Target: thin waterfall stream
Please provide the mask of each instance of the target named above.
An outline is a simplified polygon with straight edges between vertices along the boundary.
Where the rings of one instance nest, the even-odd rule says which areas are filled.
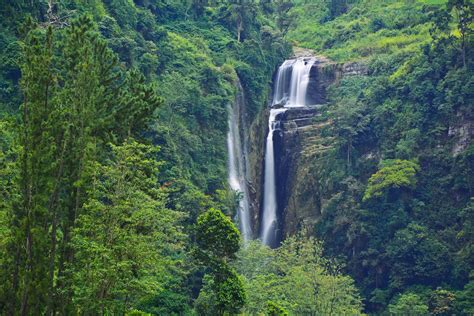
[[[275,130],[278,126],[277,116],[287,110],[284,107],[279,109],[271,109],[269,119],[269,131],[266,142],[265,161],[264,178],[265,176],[264,189],[264,197],[262,219],[262,224],[261,239],[264,244],[268,245],[272,245],[276,242],[277,208],[276,186],[275,175],[275,161],[273,135]]]
[[[247,183],[247,153],[246,142],[242,140],[240,127],[243,125],[242,114],[245,105],[244,102],[243,90],[238,80],[237,85],[237,95],[234,103],[228,105],[228,122],[229,128],[227,136],[228,160],[228,181],[231,189],[239,194],[239,201],[237,213],[237,218],[243,239],[246,241],[252,238],[249,195]]]

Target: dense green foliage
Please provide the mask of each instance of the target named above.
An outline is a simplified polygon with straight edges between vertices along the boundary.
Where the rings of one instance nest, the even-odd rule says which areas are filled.
[[[319,53],[338,61],[345,61],[357,59],[364,59],[377,55],[391,54],[397,52],[414,53],[419,51],[420,45],[430,41],[431,18],[434,10],[438,8],[440,4],[447,2],[446,0],[383,1],[369,0],[329,0],[311,1],[299,0],[294,13],[296,18],[295,27],[290,30],[289,37],[299,46],[315,49]]]
[[[196,256],[203,264],[209,268],[212,279],[202,291],[197,301],[197,305],[199,313],[204,315],[215,314],[237,314],[243,306],[245,302],[245,292],[240,277],[230,265],[231,260],[235,258],[235,254],[239,249],[240,236],[239,232],[232,222],[220,210],[210,209],[198,217],[196,228],[196,241],[197,243]],[[204,300],[206,304],[202,302]]]
[[[399,160],[393,161],[383,161],[383,167],[375,173],[369,178],[367,188],[362,200],[367,200],[374,197],[379,197],[383,195],[384,191],[387,191],[395,189],[408,188],[412,188],[416,186],[416,171],[419,170],[419,166],[415,163],[409,161]]]
[[[472,315],[474,311],[474,150],[472,142],[474,92],[473,3],[469,0],[273,0],[208,1],[204,0],[5,0],[0,5],[0,315],[45,315],[229,315],[233,314],[304,315],[359,315],[364,312],[399,315]],[[328,120],[318,135],[331,140],[331,149],[314,155],[310,166],[320,204],[313,207],[319,216],[316,226],[284,241],[279,249],[270,249],[254,241],[241,247],[240,235],[232,221],[236,198],[226,185],[226,156],[227,110],[240,82],[244,91],[248,124],[265,109],[275,68],[292,53],[290,44],[310,49],[337,62],[355,61],[367,69],[367,74],[340,77],[332,87],[320,120]]]
[[[396,315],[451,314],[470,315],[474,300],[465,298],[470,295],[473,276],[471,221],[474,182],[472,130],[474,96],[473,1],[381,1],[361,0],[357,1],[300,1],[295,10],[297,19],[289,34],[290,39],[306,48],[311,48],[340,62],[353,61],[366,68],[368,74],[347,75],[330,88],[330,99],[323,116],[332,123],[320,131],[321,138],[334,139],[332,149],[315,155],[311,169],[319,187],[314,192],[322,203],[318,210],[321,215],[315,228],[316,235],[325,242],[325,253],[340,258],[362,292],[367,312],[389,312]],[[333,10],[331,4],[343,3],[344,10]]]
[[[281,4],[237,3],[197,1],[64,1],[43,0],[39,1],[5,1],[0,6],[0,195],[0,283],[0,314],[141,314],[193,314],[195,299],[209,293],[217,314],[239,311],[246,300],[242,280],[230,264],[241,238],[229,217],[233,215],[234,200],[227,187],[225,142],[228,104],[234,101],[239,78],[246,94],[249,118],[259,112],[266,102],[274,69],[291,52],[276,22]],[[205,272],[212,277],[211,291],[201,290]],[[215,249],[209,246],[219,243],[223,248]]]
[[[284,315],[288,312],[292,315],[361,315],[362,303],[352,279],[341,274],[336,264],[325,259],[322,255],[322,245],[313,238],[308,238],[301,235],[288,238],[277,250],[270,249],[257,242],[253,242],[242,248],[238,255],[237,270],[242,274],[248,297],[248,302],[245,308],[246,312],[251,315],[257,315],[264,312],[270,315]]]
[[[391,315],[408,315],[406,316],[413,315],[428,315],[428,306],[422,302],[422,301],[418,295],[410,293],[407,293],[400,296],[397,300],[395,304],[389,304],[389,311]]]
[[[183,258],[183,235],[181,231],[180,220],[183,214],[166,208],[166,192],[155,186],[159,164],[155,159],[154,148],[128,140],[124,145],[112,147],[112,158],[103,165],[94,165],[95,174],[89,194],[90,198],[84,206],[84,212],[78,217],[73,239],[73,247],[75,251],[75,259],[72,269],[75,295],[74,302],[80,313],[92,314],[98,311],[110,311],[115,314],[120,314],[139,304],[145,298],[161,292],[170,280],[180,280],[176,272]],[[168,254],[175,254],[172,258]]]

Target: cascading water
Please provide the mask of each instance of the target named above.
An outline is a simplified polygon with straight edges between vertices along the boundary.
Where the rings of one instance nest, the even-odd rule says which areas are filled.
[[[297,59],[286,60],[279,68],[277,74],[274,88],[273,105],[282,105],[286,107],[295,107],[307,105],[307,89],[309,82],[311,69],[315,62],[315,58],[299,58]]]
[[[283,108],[271,108],[269,118],[269,130],[266,141],[264,180],[264,193],[262,219],[261,223],[260,236],[263,243],[270,246],[274,246],[278,243],[277,236],[278,223],[277,212],[278,208],[277,201],[277,180],[275,176],[275,162],[274,139],[274,133],[279,126],[278,115],[293,107],[300,107],[308,105],[307,94],[307,90],[310,79],[310,72],[315,62],[315,58],[299,58],[285,61],[279,68],[275,82],[272,107],[277,106],[283,106]]]
[[[289,99],[289,87],[291,79],[292,71],[292,67],[295,61],[296,60],[286,60],[279,68],[277,74],[275,82],[274,87],[273,101],[272,106],[279,105],[285,105]]]
[[[314,63],[314,59],[307,60],[303,59],[297,59],[293,65],[290,87],[291,87],[289,101],[285,106],[303,106],[307,105],[306,101],[307,93],[307,89],[309,82],[310,72],[312,67]]]
[[[280,109],[271,109],[269,119],[269,131],[266,142],[264,181],[264,195],[262,219],[262,224],[261,239],[264,244],[273,246],[276,240],[277,210],[276,183],[275,178],[275,167],[273,135],[278,123],[276,120],[278,115],[286,111],[285,107]]]
[[[246,149],[241,140],[241,136],[239,127],[240,125],[241,111],[243,110],[244,102],[242,88],[238,82],[238,94],[235,101],[228,109],[228,118],[229,130],[227,136],[228,158],[228,166],[229,184],[232,190],[236,191],[240,195],[239,206],[237,214],[241,233],[244,241],[251,239],[252,236],[250,218],[250,214],[249,195],[246,178]]]

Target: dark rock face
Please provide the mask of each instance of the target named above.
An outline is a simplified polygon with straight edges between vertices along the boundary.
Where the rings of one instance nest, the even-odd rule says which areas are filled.
[[[368,73],[368,69],[366,65],[364,64],[359,63],[355,62],[351,62],[343,64],[342,68],[342,72],[344,76],[355,75],[367,75]]]
[[[323,104],[327,102],[327,89],[336,79],[338,72],[335,64],[327,64],[321,61],[317,61],[311,70],[310,75],[310,79],[308,87],[308,94],[309,104]]]
[[[274,135],[275,157],[277,185],[279,229],[278,235],[281,241],[286,236],[294,233],[304,226],[312,229],[320,216],[321,202],[318,197],[319,183],[312,171],[312,167],[317,157],[325,154],[326,151],[332,148],[333,139],[326,136],[321,135],[322,128],[331,122],[321,119],[320,108],[327,103],[327,88],[344,76],[359,75],[367,75],[367,69],[365,65],[357,63],[339,64],[331,62],[323,57],[316,57],[317,59],[310,73],[310,82],[308,86],[308,97],[314,106],[290,108],[279,116],[280,124],[279,128]]]
[[[279,229],[277,233],[278,240],[281,240],[288,230],[288,216],[295,213],[289,205],[289,199],[294,195],[293,191],[300,179],[297,178],[300,159],[305,140],[305,131],[312,128],[314,117],[319,115],[318,107],[305,107],[303,108],[290,108],[279,116],[280,122],[279,127],[274,134],[274,138],[277,187],[278,223]]]
[[[249,168],[247,169],[248,173],[248,183],[250,199],[250,207],[252,223],[252,230],[256,238],[259,233],[258,229],[260,225],[260,211],[263,198],[263,178],[265,150],[265,143],[266,135],[268,132],[268,112],[266,109],[260,112],[258,116],[254,120],[248,127],[245,132],[245,137],[249,145],[248,150],[248,156]]]
[[[465,150],[470,145],[470,140],[474,134],[474,124],[465,117],[461,113],[457,113],[456,119],[449,127],[448,131],[448,135],[452,140],[453,143],[452,148],[452,153],[453,157],[457,156]]]
[[[311,70],[310,75],[310,80],[308,88],[308,97],[310,101],[310,104],[325,104],[327,101],[327,88],[344,76],[363,75],[368,75],[367,65],[355,62],[351,62],[343,64],[337,64],[330,61],[323,57],[316,57],[316,61]]]

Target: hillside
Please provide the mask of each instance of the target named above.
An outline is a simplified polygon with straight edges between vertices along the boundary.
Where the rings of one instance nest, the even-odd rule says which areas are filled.
[[[412,306],[425,305],[431,314],[437,314],[432,309],[443,300],[446,314],[463,313],[454,306],[468,306],[467,297],[472,296],[472,240],[471,229],[474,156],[472,150],[473,121],[472,30],[472,2],[438,1],[333,1],[333,6],[325,7],[324,2],[301,1],[292,10],[294,23],[287,36],[292,43],[328,57],[341,64],[352,62],[367,69],[367,74],[344,77],[330,89],[328,102],[322,118],[332,123],[317,132],[322,142],[331,139],[331,150],[317,153],[303,162],[309,171],[299,185],[301,191],[313,185],[313,196],[300,208],[312,210],[309,216],[302,215],[301,221],[316,221],[314,233],[324,241],[327,255],[341,259],[363,293],[367,311],[378,312],[404,304]]]
[[[286,0],[218,1],[196,0],[3,0],[0,7],[0,315],[470,315],[474,313],[473,230],[474,155],[473,2],[469,0]]]

